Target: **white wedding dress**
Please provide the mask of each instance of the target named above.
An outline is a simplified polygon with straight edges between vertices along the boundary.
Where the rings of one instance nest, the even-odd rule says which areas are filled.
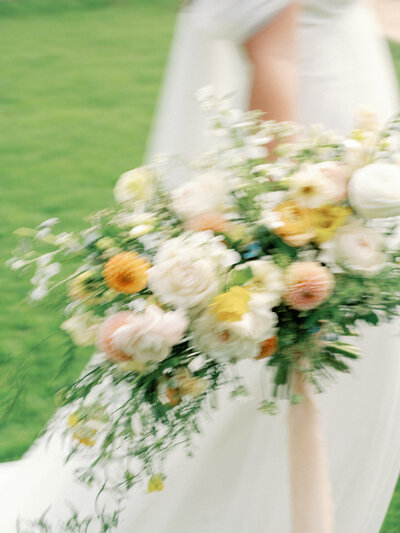
[[[261,382],[269,379],[253,361],[243,361],[240,367],[252,394],[239,402],[229,401],[227,390],[221,395],[219,408],[210,421],[204,422],[195,458],[187,458],[183,449],[175,451],[167,465],[165,491],[148,495],[141,485],[130,491],[117,533],[290,533],[290,523],[286,404],[276,417],[261,415],[256,408],[260,398]],[[364,327],[358,343],[364,352],[362,360],[354,363],[354,374],[339,377],[337,383],[330,384],[327,393],[318,397],[326,437],[335,506],[335,533],[379,533],[400,469],[400,330],[398,321],[378,328]],[[212,83],[221,94],[236,90],[236,105],[246,106],[251,73],[241,43],[289,3],[283,0],[194,0],[179,18],[165,84],[148,153],[167,152],[192,155],[207,147],[203,121],[193,95],[199,87]],[[384,121],[398,109],[395,82],[386,48],[378,33],[372,14],[363,2],[347,0],[308,0],[302,11],[300,29],[300,69],[301,91],[299,118],[305,124],[318,122],[343,132],[350,128],[353,110],[360,104],[370,105]],[[94,492],[76,483],[73,473],[74,463],[64,466],[61,440],[56,436],[48,446],[40,439],[21,461],[3,465],[0,469],[0,533],[16,533],[15,517],[36,518],[50,506],[49,517],[55,524],[71,513],[64,501],[72,502],[84,515],[92,512]],[[61,526],[55,525],[54,532],[61,533]]]

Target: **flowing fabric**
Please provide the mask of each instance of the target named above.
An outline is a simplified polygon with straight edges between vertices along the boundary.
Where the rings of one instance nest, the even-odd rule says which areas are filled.
[[[167,479],[164,491],[149,495],[141,485],[131,490],[117,533],[244,533],[287,533],[291,532],[287,416],[287,405],[283,401],[280,413],[271,418],[256,411],[263,391],[268,388],[269,376],[251,361],[241,361],[239,368],[252,394],[240,401],[231,401],[228,390],[221,391],[218,410],[204,422],[194,458],[188,458],[183,450],[178,449],[171,456],[166,469]],[[400,469],[400,325],[394,322],[377,328],[362,327],[358,343],[363,353],[362,360],[354,363],[354,373],[337,378],[337,383],[330,384],[326,394],[317,397],[326,441],[335,508],[335,533],[379,533]],[[353,110],[361,103],[376,109],[381,119],[385,120],[398,109],[395,80],[386,47],[378,32],[371,12],[363,3],[349,0],[315,0],[307,2],[301,14],[299,72],[301,84],[299,118],[304,124],[320,123],[344,133],[351,125]],[[221,95],[236,90],[235,104],[246,108],[251,78],[251,71],[240,42],[278,12],[277,3],[257,0],[221,0],[227,10],[215,14],[211,33],[204,22],[204,3],[195,1],[179,18],[163,91],[148,153],[169,152],[191,157],[207,147],[204,125],[194,95],[196,89],[211,83]],[[73,475],[74,463],[65,466],[62,440],[56,436],[47,447],[43,439],[21,461],[4,465],[0,468],[0,532],[16,533],[15,520],[17,515],[35,518],[50,506],[49,516],[55,523],[69,512],[64,500],[71,501],[83,514],[92,512],[95,493],[77,484]],[[254,16],[251,6],[272,6],[272,15],[261,9],[258,19],[230,37],[244,3]],[[60,412],[60,427],[64,418]]]

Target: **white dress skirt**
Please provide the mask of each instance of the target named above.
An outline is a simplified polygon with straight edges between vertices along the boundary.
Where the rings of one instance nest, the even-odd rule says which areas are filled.
[[[138,486],[130,492],[116,533],[290,533],[290,519],[286,413],[287,405],[283,404],[280,413],[273,417],[260,414],[256,408],[261,396],[261,386],[269,379],[253,361],[243,361],[239,366],[252,394],[239,402],[229,400],[229,391],[221,392],[218,410],[210,420],[204,422],[194,458],[188,458],[183,450],[175,450],[167,465],[165,490],[159,493],[147,494],[144,487]],[[362,360],[354,363],[354,374],[339,376],[318,399],[325,432],[333,489],[336,533],[379,533],[400,471],[400,327],[398,321],[376,328],[364,327],[358,341],[363,353]],[[236,90],[236,105],[247,106],[251,74],[241,43],[289,3],[283,0],[194,0],[179,17],[165,82],[149,146],[149,154],[167,152],[191,156],[208,147],[204,123],[193,95],[196,89],[211,84],[222,94]],[[360,103],[374,107],[383,121],[398,110],[396,84],[388,52],[367,6],[362,2],[347,0],[308,0],[301,13],[299,73],[301,84],[299,119],[304,124],[320,123],[344,133],[351,127],[353,111]],[[16,533],[16,516],[35,519],[50,506],[48,517],[55,526],[52,532],[61,533],[60,519],[70,516],[69,502],[85,515],[92,512],[96,493],[76,483],[73,471],[76,463],[65,465],[61,439],[55,436],[48,446],[42,439],[19,462],[3,464],[0,469],[0,533]],[[99,533],[99,526],[88,531]],[[28,527],[24,532],[37,533]]]

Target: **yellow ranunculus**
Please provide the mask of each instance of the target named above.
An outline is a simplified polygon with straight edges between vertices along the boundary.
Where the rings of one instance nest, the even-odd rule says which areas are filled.
[[[71,299],[75,301],[86,301],[90,303],[90,298],[94,296],[97,290],[96,273],[92,268],[79,274],[73,278],[68,282],[68,294]]]
[[[327,241],[332,238],[336,232],[346,221],[348,217],[353,211],[347,207],[327,205],[316,209],[310,210],[310,218],[314,233],[314,240],[319,244]]]
[[[228,292],[216,296],[209,307],[212,313],[215,314],[219,321],[236,322],[241,320],[243,315],[249,311],[250,292],[247,289],[239,286],[235,286],[230,288]]]
[[[287,201],[275,207],[274,211],[278,215],[280,225],[273,231],[278,235],[288,244],[292,246],[302,246],[309,243],[313,237],[313,233],[310,221],[309,210],[300,206],[293,201]]]
[[[163,476],[160,474],[155,474],[151,476],[151,477],[148,484],[148,492],[151,493],[157,491],[162,491],[164,487],[163,480]]]

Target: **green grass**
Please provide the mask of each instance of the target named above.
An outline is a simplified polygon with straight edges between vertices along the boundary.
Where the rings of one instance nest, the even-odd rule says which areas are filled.
[[[26,394],[0,429],[0,460],[18,459],[32,442],[55,408],[53,399],[55,391],[83,368],[90,354],[87,350],[78,351],[73,364],[67,372],[54,379],[64,338],[55,333],[58,320],[48,310],[30,307],[22,301],[29,284],[3,267],[15,244],[14,229],[21,226],[34,226],[47,217],[58,216],[64,229],[81,227],[83,216],[108,204],[115,179],[123,172],[141,162],[173,27],[178,0],[0,0],[0,192],[0,285],[2,292],[0,311],[0,402],[15,385],[10,369],[18,362],[24,362],[27,377]],[[400,521],[400,490],[399,486],[382,533],[398,533]],[[400,47],[394,45],[392,49],[400,72]],[[37,347],[39,339],[46,339]]]
[[[57,320],[46,310],[33,308],[21,302],[29,285],[3,267],[15,244],[14,229],[20,226],[34,226],[47,217],[58,216],[64,229],[80,227],[84,216],[109,204],[115,179],[124,171],[140,164],[160,83],[176,10],[172,2],[131,2],[94,9],[95,1],[80,2],[89,8],[77,8],[78,1],[56,0],[57,12],[50,15],[41,12],[46,2],[20,2],[0,3],[0,121],[1,222],[0,229],[0,275],[2,291],[0,330],[0,366],[3,379],[17,358],[25,358],[39,340],[52,334],[56,329]],[[15,411],[1,430],[0,459],[5,460],[20,457],[54,409],[53,394],[63,381],[77,374],[87,360],[88,352],[80,352],[68,375],[55,381],[51,378],[57,369],[61,338],[56,336],[40,345],[29,358],[27,392],[22,405]],[[35,3],[38,14],[16,10],[23,4],[32,11]],[[4,397],[8,387],[1,388]]]

